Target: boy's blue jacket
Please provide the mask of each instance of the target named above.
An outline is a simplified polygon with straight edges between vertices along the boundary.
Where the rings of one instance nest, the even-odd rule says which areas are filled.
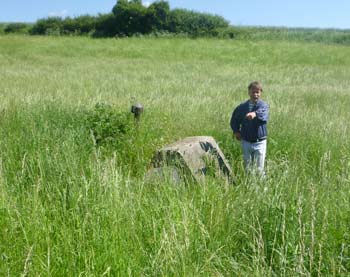
[[[252,120],[247,120],[245,117],[248,112],[249,114],[249,100],[240,104],[233,112],[230,123],[233,132],[240,132],[243,140],[251,142],[255,142],[259,140],[267,137],[267,123],[269,115],[269,105],[260,99],[259,99],[251,111],[256,113],[256,117]]]

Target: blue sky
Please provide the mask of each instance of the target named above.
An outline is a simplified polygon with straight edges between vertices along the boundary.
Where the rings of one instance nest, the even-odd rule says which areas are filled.
[[[169,0],[170,8],[184,8],[197,11],[211,13],[220,15],[227,19],[232,25],[271,26],[304,27],[335,28],[350,29],[350,0],[252,0]],[[86,14],[95,15],[99,13],[109,13],[117,0],[10,0],[0,0],[0,22],[34,22],[38,19],[50,16],[75,16]],[[145,0],[142,2],[146,5],[153,1]]]

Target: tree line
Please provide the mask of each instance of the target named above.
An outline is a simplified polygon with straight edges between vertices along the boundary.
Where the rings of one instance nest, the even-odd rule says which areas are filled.
[[[50,17],[37,20],[33,25],[29,27],[24,24],[13,23],[8,25],[4,30],[5,33],[17,32],[21,32],[25,31],[32,35],[90,35],[94,37],[117,37],[141,35],[153,34],[157,35],[166,34],[179,34],[194,37],[208,36],[219,37],[233,37],[233,31],[227,20],[221,16],[197,12],[184,9],[170,9],[168,2],[162,0],[154,2],[147,7],[142,4],[142,0],[118,0],[110,13],[95,16],[85,15],[72,18]]]

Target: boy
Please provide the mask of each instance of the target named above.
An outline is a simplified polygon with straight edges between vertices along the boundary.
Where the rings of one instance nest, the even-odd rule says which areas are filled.
[[[250,98],[248,101],[244,102],[237,106],[233,112],[230,123],[233,132],[233,136],[240,142],[241,140],[245,171],[257,169],[264,177],[264,165],[266,153],[267,135],[267,123],[269,115],[269,105],[260,99],[263,90],[260,82],[254,81],[248,85],[248,93]]]

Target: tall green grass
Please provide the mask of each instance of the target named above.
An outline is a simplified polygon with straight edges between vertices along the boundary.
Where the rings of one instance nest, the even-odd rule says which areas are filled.
[[[32,37],[0,37],[0,99],[0,275],[88,276],[95,275],[115,276],[121,275],[348,275],[350,270],[349,236],[350,206],[350,150],[348,122],[350,57],[348,47],[313,43],[274,41],[253,42],[249,41],[166,39],[107,39]],[[154,150],[177,139],[196,135],[211,135],[216,139],[231,164],[238,182],[234,185],[209,177],[204,184],[172,184],[170,180],[150,183],[143,179]],[[263,98],[271,105],[266,180],[257,180],[243,174],[239,143],[232,141],[228,122],[233,108],[248,97],[246,88],[249,82],[258,79],[264,83]],[[96,146],[86,124],[86,116],[92,112],[96,103],[110,103],[116,111],[127,112],[136,100],[146,106],[140,127],[132,135],[132,144],[127,153],[105,151]]]
[[[303,42],[315,42],[328,44],[332,44],[349,45],[350,41],[350,29],[332,29],[310,28],[302,28],[280,27],[249,26],[236,26],[231,28],[231,32],[236,35],[234,35],[234,39],[247,40],[254,40],[258,41],[265,40],[290,41]]]

